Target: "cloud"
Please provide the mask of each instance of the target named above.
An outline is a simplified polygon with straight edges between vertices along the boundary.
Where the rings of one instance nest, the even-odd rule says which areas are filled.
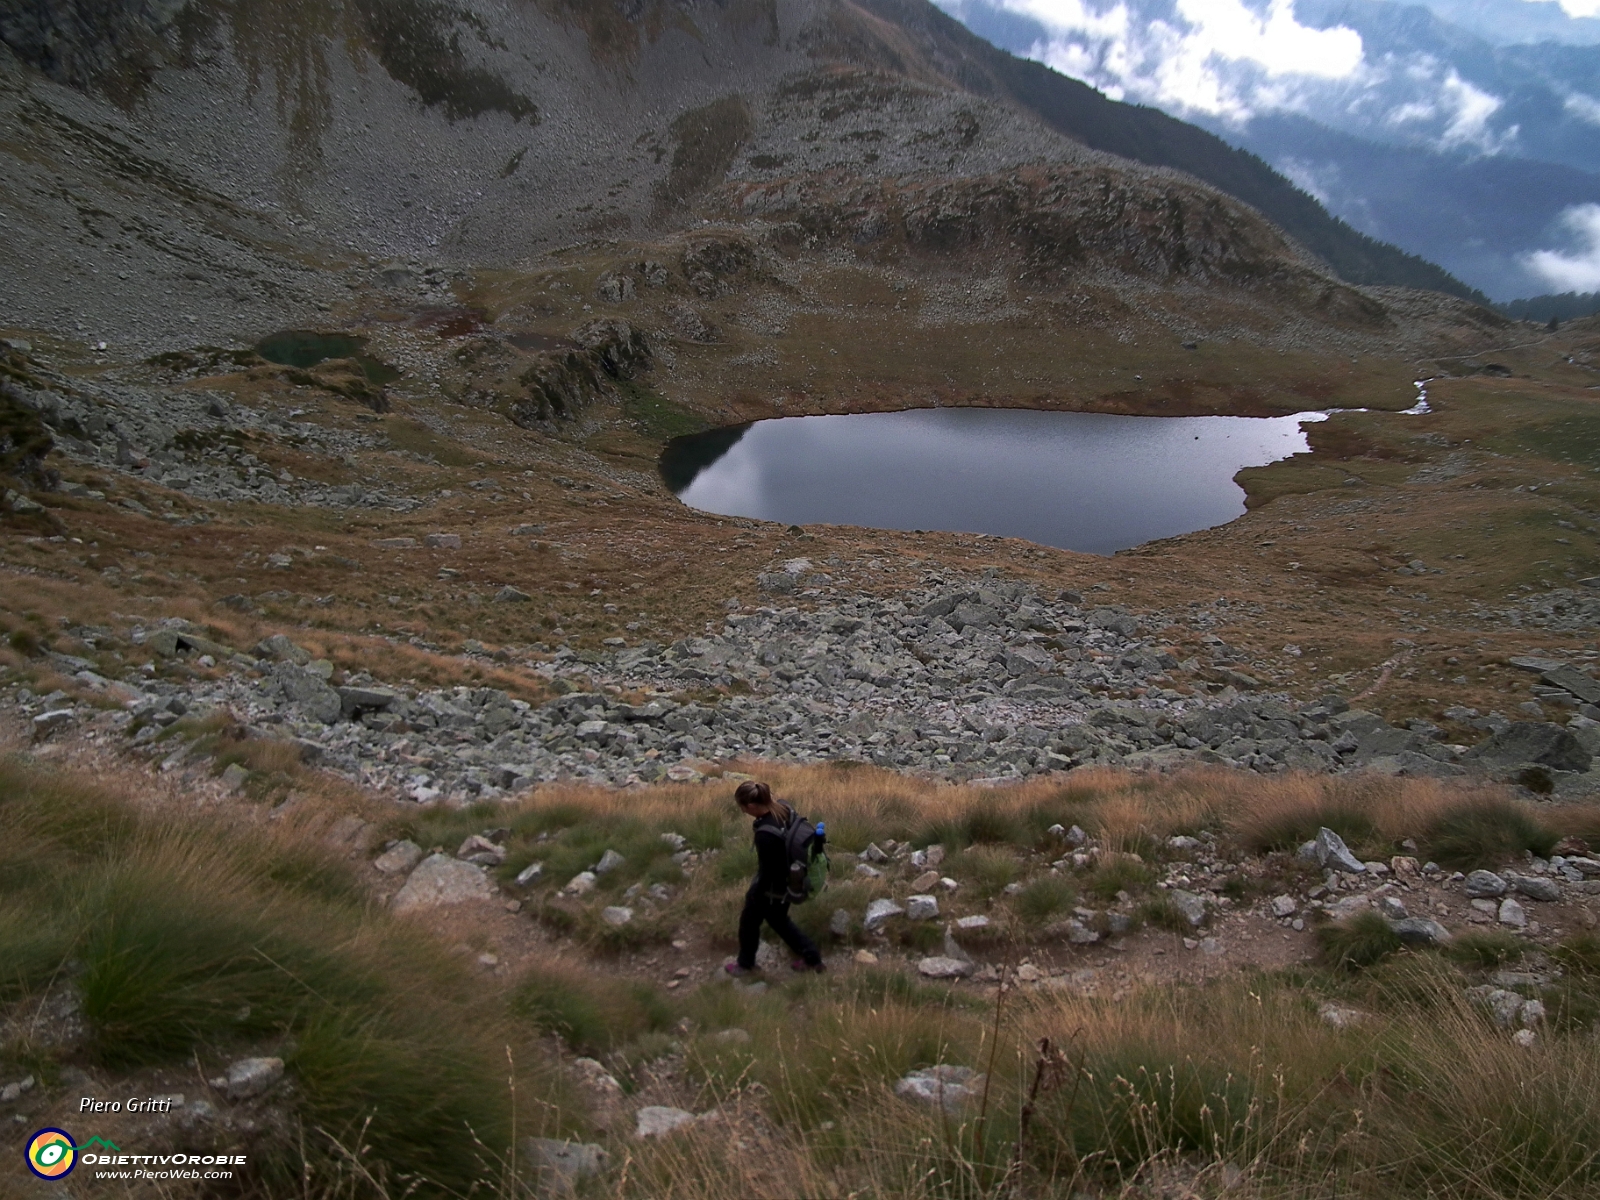
[[[1124,0],[1099,9],[1082,0],[999,0],[1004,8],[1029,16],[1050,30],[1051,36],[1033,48],[1032,56],[1065,73],[1087,80],[1104,89],[1162,106],[1239,120],[1248,119],[1256,109],[1255,94],[1277,82],[1298,78],[1336,81],[1359,71],[1364,51],[1359,33],[1344,27],[1321,30],[1300,24],[1294,15],[1293,0],[1270,0],[1264,9],[1253,8],[1242,0],[1176,0],[1169,17],[1133,11]]]
[[[1600,16],[1600,0],[1559,0],[1560,6],[1569,17],[1579,18]]]
[[[1048,32],[1028,50],[1029,56],[1120,99],[1146,103],[1192,119],[1207,118],[1238,126],[1263,113],[1297,113],[1351,132],[1446,150],[1491,154],[1504,151],[1517,136],[1517,129],[1497,129],[1504,102],[1438,59],[1424,53],[1384,54],[1364,45],[1360,34],[1347,26],[1316,28],[1298,21],[1292,0],[942,0],[958,12],[963,5],[988,3],[1031,18]]]
[[[1552,292],[1600,292],[1600,204],[1590,203],[1569,207],[1563,213],[1559,223],[1571,233],[1575,248],[1569,251],[1541,250],[1525,256],[1522,261],[1529,270],[1549,285]]]
[[[1492,154],[1506,148],[1517,136],[1520,126],[1513,126],[1502,133],[1496,133],[1489,125],[1490,118],[1504,106],[1501,100],[1464,80],[1453,67],[1440,75],[1441,65],[1429,58],[1409,65],[1406,73],[1414,80],[1432,85],[1423,96],[1401,104],[1387,114],[1385,121],[1392,126],[1420,123],[1438,127],[1437,143],[1441,149],[1467,149]]]
[[[1564,109],[1575,117],[1589,124],[1600,126],[1600,99],[1581,92],[1572,92],[1564,101]]]

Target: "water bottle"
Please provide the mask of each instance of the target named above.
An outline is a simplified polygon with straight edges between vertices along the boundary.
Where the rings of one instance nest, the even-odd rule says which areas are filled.
[[[825,822],[818,821],[815,827],[814,844],[819,851],[825,843]]]

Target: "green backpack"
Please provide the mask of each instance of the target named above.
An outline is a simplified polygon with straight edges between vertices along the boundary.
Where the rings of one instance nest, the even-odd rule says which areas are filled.
[[[828,882],[829,862],[825,849],[825,824],[820,822],[816,824],[794,812],[789,822],[782,832],[789,860],[789,875],[785,899],[791,904],[803,903],[824,890]]]

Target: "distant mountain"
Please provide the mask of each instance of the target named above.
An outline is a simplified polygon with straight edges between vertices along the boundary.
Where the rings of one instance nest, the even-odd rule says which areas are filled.
[[[1570,16],[1556,0],[1423,0],[1425,6],[1441,18],[1495,45],[1554,42],[1583,46],[1600,45],[1600,19]]]
[[[1321,202],[1329,212],[1363,234],[1439,264],[1467,284],[1499,299],[1559,291],[1575,282],[1600,287],[1600,231],[1591,237],[1590,209],[1600,198],[1600,20],[1570,18],[1556,4],[1509,0],[1427,0],[1426,5],[1377,0],[1297,0],[1291,16],[1275,7],[1238,31],[1173,0],[1125,0],[1056,8],[1037,0],[944,0],[945,7],[976,33],[1000,47],[1055,65],[1116,96],[1150,102],[1259,157]]]
[[[1486,303],[1484,294],[1423,257],[1371,237],[1329,213],[1321,203],[1253,153],[1230,145],[1217,135],[1146,106],[1121,103],[1048,67],[1006,52],[923,0],[861,0],[862,7],[917,37],[919,52],[963,87],[980,94],[1001,96],[1036,113],[1053,127],[1088,146],[1145,163],[1185,171],[1251,204],[1326,262],[1347,282],[1426,288]],[[1027,25],[1009,26],[1020,33]]]
[[[1570,293],[1538,296],[1495,305],[1496,310],[1513,319],[1544,323],[1553,319],[1562,322],[1576,318],[1600,314],[1600,292],[1588,293]]]
[[[1340,133],[1300,116],[1258,117],[1238,139],[1360,231],[1423,256],[1494,297],[1502,299],[1547,292],[1550,282],[1532,268],[1527,257],[1560,241],[1562,214],[1600,198],[1600,176],[1560,165],[1500,156],[1468,158],[1376,143]]]

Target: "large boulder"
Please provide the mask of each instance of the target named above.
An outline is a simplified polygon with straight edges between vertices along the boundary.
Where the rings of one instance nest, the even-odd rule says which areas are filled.
[[[343,710],[343,702],[338,691],[319,676],[290,663],[282,663],[275,669],[274,676],[286,700],[296,706],[308,717],[330,724],[338,720]]]
[[[1535,764],[1559,771],[1582,772],[1589,770],[1592,758],[1572,732],[1556,724],[1547,722],[1516,722],[1467,752],[1464,758],[1492,769],[1509,767],[1521,764]]]
[[[477,865],[455,859],[443,853],[435,853],[418,865],[391,903],[396,913],[450,905],[481,899],[491,899],[495,893],[484,871]]]

